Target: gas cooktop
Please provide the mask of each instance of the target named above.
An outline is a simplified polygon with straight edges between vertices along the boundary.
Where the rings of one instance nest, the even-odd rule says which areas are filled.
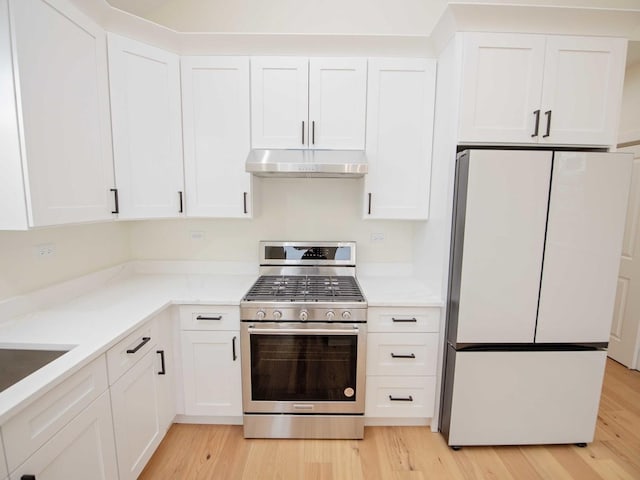
[[[242,301],[250,302],[254,301],[261,302],[365,302],[355,277],[350,276],[310,275],[265,275],[260,277],[245,296]]]

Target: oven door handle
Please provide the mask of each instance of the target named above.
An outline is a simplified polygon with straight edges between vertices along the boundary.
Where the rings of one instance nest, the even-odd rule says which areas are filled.
[[[248,327],[249,334],[257,334],[284,335],[299,334],[322,335],[358,335],[359,330],[356,326],[351,329],[307,329],[285,328],[270,328]]]

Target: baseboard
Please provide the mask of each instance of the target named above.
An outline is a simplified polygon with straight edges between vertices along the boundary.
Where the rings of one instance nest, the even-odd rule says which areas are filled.
[[[379,417],[365,417],[365,427],[368,426],[429,426],[431,423],[431,418],[417,418]]]
[[[209,424],[232,425],[243,425],[243,416],[201,416],[185,415],[179,414],[174,418],[174,423],[195,424]]]

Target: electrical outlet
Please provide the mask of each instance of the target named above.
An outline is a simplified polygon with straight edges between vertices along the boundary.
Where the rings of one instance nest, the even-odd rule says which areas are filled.
[[[43,244],[35,246],[35,251],[36,257],[41,258],[55,256],[56,252],[55,244],[50,243],[48,244]]]
[[[375,243],[379,243],[384,241],[385,237],[384,233],[379,232],[377,233],[371,233],[371,242]]]

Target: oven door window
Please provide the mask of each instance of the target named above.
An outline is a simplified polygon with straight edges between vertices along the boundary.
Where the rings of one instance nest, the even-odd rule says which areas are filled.
[[[260,335],[250,336],[252,401],[356,401],[357,335]]]

